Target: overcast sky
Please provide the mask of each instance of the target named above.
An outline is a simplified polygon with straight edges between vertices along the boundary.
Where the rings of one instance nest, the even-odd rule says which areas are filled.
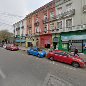
[[[9,30],[12,32],[13,31],[12,26],[9,26],[16,22],[21,18],[14,15],[22,16],[23,16],[23,17],[36,9],[45,4],[51,1],[52,0],[0,0],[0,30],[4,29],[8,29]]]

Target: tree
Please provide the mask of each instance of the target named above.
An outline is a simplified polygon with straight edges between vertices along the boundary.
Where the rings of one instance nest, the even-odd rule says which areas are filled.
[[[7,30],[1,30],[0,33],[0,41],[2,42],[6,42],[6,43],[12,40],[9,40],[13,38],[13,33],[11,33]]]

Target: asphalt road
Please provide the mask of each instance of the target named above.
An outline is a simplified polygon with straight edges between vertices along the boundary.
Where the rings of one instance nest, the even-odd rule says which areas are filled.
[[[6,50],[2,48],[0,48],[0,86],[86,86],[86,68],[75,68],[69,65],[57,62],[51,61],[47,59],[44,58],[42,59],[28,55],[24,52],[22,51],[12,51]]]

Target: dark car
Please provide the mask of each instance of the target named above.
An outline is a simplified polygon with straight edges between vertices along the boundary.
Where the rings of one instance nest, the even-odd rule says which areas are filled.
[[[55,50],[53,51],[48,53],[47,56],[48,59],[55,60],[57,61],[66,63],[71,65],[77,68],[78,67],[85,67],[86,63],[83,58],[79,57],[80,56],[75,56],[60,50]]]

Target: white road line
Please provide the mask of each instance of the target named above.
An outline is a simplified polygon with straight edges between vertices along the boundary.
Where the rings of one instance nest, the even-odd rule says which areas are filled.
[[[7,78],[6,77],[6,76],[2,71],[0,68],[0,74],[3,79]]]
[[[55,62],[52,63],[55,64]]]

